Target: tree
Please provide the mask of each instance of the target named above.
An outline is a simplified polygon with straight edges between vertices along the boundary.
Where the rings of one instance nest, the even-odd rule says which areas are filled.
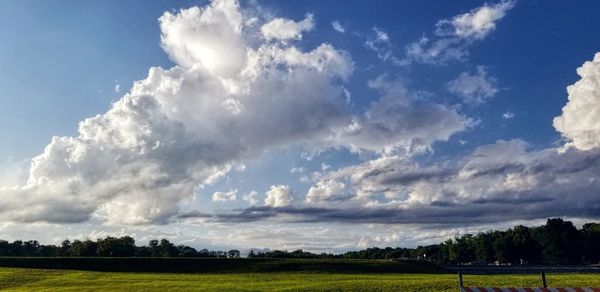
[[[132,237],[128,236],[124,236],[117,239],[117,247],[116,256],[125,257],[131,257],[135,255],[136,246],[135,245],[135,241]]]
[[[68,250],[67,253],[69,256],[81,256],[82,244],[83,243],[79,240],[74,240]]]
[[[133,238],[128,236],[117,238],[108,236],[104,239],[99,239],[97,242],[97,254],[100,256],[128,257],[131,257],[135,255],[136,248],[135,247],[135,242]]]
[[[239,258],[240,256],[240,251],[238,250],[229,250],[228,253],[228,257],[231,258]]]
[[[159,241],[155,239],[151,240],[150,240],[148,244],[148,247],[150,251],[151,257],[160,257],[162,256],[161,251],[159,245]]]
[[[88,239],[88,240],[85,241],[75,240],[71,243],[71,247],[69,248],[68,253],[70,256],[85,257],[90,257],[97,256],[97,251],[98,247],[97,243],[92,241]]]
[[[512,237],[514,249],[514,258],[518,261],[517,263],[521,264],[525,264],[539,262],[541,258],[540,248],[538,244],[534,238],[531,230],[527,227],[520,225],[508,230]]]
[[[467,234],[459,238],[456,238],[452,246],[452,252],[455,262],[459,264],[470,263],[475,262],[474,244],[473,235]]]
[[[512,263],[514,260],[514,246],[512,241],[513,239],[510,234],[502,233],[497,233],[493,242],[493,247],[496,261],[503,263]]]
[[[23,248],[23,244],[22,240],[15,240],[11,245],[10,249],[12,254],[16,256],[24,256]]]
[[[177,247],[178,251],[178,255],[184,257],[195,257],[197,256],[197,252],[196,249],[193,248],[185,245],[180,245],[178,246]]]
[[[600,263],[600,223],[588,223],[583,225],[581,232],[582,234],[582,242],[584,254],[584,261],[589,263],[593,263],[597,264]]]
[[[11,245],[8,241],[2,240],[0,240],[0,256],[11,256]]]
[[[147,246],[139,246],[141,247],[137,247],[136,250],[135,256],[140,257],[152,257],[152,253],[149,247]]]
[[[579,262],[581,258],[581,243],[579,233],[571,221],[565,221],[559,218],[555,218],[553,219],[548,219],[546,224],[537,230],[537,239],[541,246],[544,262],[554,264]]]
[[[485,233],[479,233],[474,240],[475,250],[475,261],[480,264],[485,264],[490,263],[494,261],[494,255],[493,242],[494,234],[491,232],[487,232]]]
[[[31,257],[40,255],[39,254],[39,242],[36,240],[31,240],[23,242],[23,247],[22,245],[23,251],[23,255]]]
[[[206,249],[203,249],[199,251],[198,254],[199,257],[213,257],[213,256],[210,251]]]
[[[39,255],[43,257],[56,257],[61,256],[60,251],[61,247],[60,247],[53,245],[41,245],[39,251]]]
[[[165,257],[174,257],[178,256],[178,251],[175,245],[167,240],[167,239],[162,238],[159,244],[160,256]]]
[[[60,255],[63,256],[68,256],[68,252],[71,246],[71,242],[67,239],[67,240],[62,241],[60,249]]]
[[[88,239],[83,242],[82,245],[80,252],[81,256],[97,256],[97,250],[98,246],[96,242],[93,241]]]

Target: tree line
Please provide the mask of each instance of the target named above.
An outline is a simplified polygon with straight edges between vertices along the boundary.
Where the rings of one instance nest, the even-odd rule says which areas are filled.
[[[545,225],[534,227],[516,226],[505,231],[489,231],[476,234],[468,234],[448,240],[442,243],[414,248],[389,247],[385,248],[370,248],[358,251],[351,251],[339,254],[316,254],[299,250],[291,252],[283,251],[256,252],[251,251],[248,257],[263,258],[330,258],[353,259],[418,259],[427,260],[440,264],[509,264],[513,265],[526,264],[600,264],[600,223],[588,223],[583,225],[581,229],[577,229],[572,222],[555,218],[548,219]]]
[[[250,250],[247,258],[304,258],[327,259],[419,259],[431,261],[440,264],[492,264],[600,264],[600,223],[586,223],[578,230],[572,222],[555,218],[548,219],[545,225],[533,227],[516,226],[505,231],[490,231],[474,234],[468,234],[448,240],[442,243],[414,248],[393,247],[381,248],[376,247],[358,251],[351,251],[339,254],[323,253],[313,253],[301,250],[291,251],[262,251]],[[134,238],[127,236],[122,237],[108,237],[94,241],[66,240],[59,245],[44,245],[34,240],[26,241],[19,240],[11,242],[0,240],[0,256],[49,257],[205,257],[240,258],[240,250],[218,251],[198,250],[185,245],[175,245],[166,239],[152,240],[145,246],[136,246]]]
[[[150,240],[147,246],[136,246],[133,238],[129,236],[117,237],[109,237],[94,241],[90,240],[65,240],[59,245],[44,245],[35,240],[24,241],[18,240],[11,242],[0,240],[0,256],[41,257],[208,257],[231,258],[240,258],[240,250],[218,251],[210,251],[206,249],[198,250],[186,245],[175,245],[166,239],[156,240]]]

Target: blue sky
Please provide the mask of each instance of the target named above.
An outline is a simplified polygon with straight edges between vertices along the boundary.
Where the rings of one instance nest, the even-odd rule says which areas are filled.
[[[413,245],[438,241],[456,234],[558,216],[581,220],[598,220],[596,169],[599,93],[593,90],[598,73],[594,57],[600,47],[600,4],[593,1],[471,1],[455,2],[425,1],[335,2],[311,1],[152,1],[4,1],[0,5],[0,129],[4,143],[0,143],[0,192],[5,192],[0,237],[12,239],[40,233],[42,240],[57,241],[61,236],[86,237],[122,232],[138,234],[141,239],[162,235],[201,246],[227,247],[238,241],[241,248],[305,248],[313,250],[339,251],[374,245]],[[518,206],[534,213],[516,217],[504,211]],[[246,235],[258,229],[274,230],[255,237]],[[486,210],[491,215],[471,214],[473,209]],[[39,233],[50,226],[61,232]],[[279,236],[277,243],[268,243],[273,236]],[[321,232],[324,238],[308,236]]]

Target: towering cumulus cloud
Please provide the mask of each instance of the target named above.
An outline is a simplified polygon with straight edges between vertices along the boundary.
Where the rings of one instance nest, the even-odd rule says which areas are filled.
[[[314,26],[312,14],[300,21],[278,18],[271,21],[260,15],[247,15],[234,0],[216,0],[206,7],[194,7],[176,12],[167,12],[159,19],[163,49],[176,64],[171,69],[151,68],[146,78],[135,83],[133,87],[105,113],[86,119],[79,124],[78,135],[73,137],[54,137],[41,154],[32,159],[27,182],[15,187],[0,187],[0,221],[41,222],[79,222],[95,218],[102,221],[130,224],[139,224],[167,222],[180,211],[182,204],[193,196],[196,188],[214,181],[225,174],[239,161],[260,155],[267,148],[316,141],[323,147],[340,146],[379,152],[384,148],[415,145],[421,147],[465,128],[468,120],[445,106],[426,103],[420,104],[384,89],[384,97],[366,113],[354,114],[346,105],[343,84],[352,73],[354,65],[349,55],[328,44],[322,44],[306,52],[293,44]],[[282,187],[270,190],[269,205],[282,206],[291,203],[291,191]],[[422,129],[432,131],[424,137],[407,128],[394,125],[395,121],[410,123],[416,117]],[[387,138],[381,143],[369,142],[370,134]],[[227,196],[216,194],[215,200],[233,200],[236,196],[232,193]],[[394,117],[386,115],[385,105],[391,106]],[[417,105],[416,109],[408,109],[411,104]]]
[[[196,7],[181,11],[177,14],[166,12],[160,19],[162,45],[165,50],[178,65],[189,68],[195,65],[200,65],[215,75],[228,77],[237,74],[245,63],[247,47],[242,36],[242,15],[238,10],[237,3],[230,1],[219,1],[213,3],[210,7],[203,9]]]
[[[259,154],[267,147],[329,135],[330,128],[344,124],[348,120],[342,87],[338,84],[352,72],[353,64],[348,55],[326,44],[308,52],[277,42],[251,46],[259,41],[246,39],[244,31],[254,29],[244,25],[245,19],[235,1],[216,1],[204,8],[193,7],[174,14],[167,12],[160,19],[162,46],[177,65],[171,69],[151,68],[146,79],[136,82],[132,89],[107,112],[81,122],[78,137],[54,137],[43,153],[32,160],[29,178],[24,186],[2,189],[0,215],[3,220],[67,222],[83,221],[95,216],[115,222],[135,224],[165,221],[176,213],[181,202],[194,194],[194,188],[226,173],[236,160]]]
[[[554,119],[554,126],[568,141],[567,146],[572,146],[582,150],[589,150],[600,146],[600,53],[597,53],[592,61],[587,62],[577,69],[577,73],[582,79],[568,87],[569,101],[563,109],[562,115]]]

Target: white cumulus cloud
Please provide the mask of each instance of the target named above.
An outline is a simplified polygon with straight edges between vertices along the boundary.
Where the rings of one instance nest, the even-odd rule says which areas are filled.
[[[12,221],[82,222],[94,217],[114,223],[139,224],[166,222],[180,211],[180,202],[193,196],[196,187],[215,182],[246,157],[255,157],[268,147],[310,140],[331,135],[331,129],[349,122],[343,87],[338,83],[353,71],[353,64],[348,55],[324,43],[308,53],[294,47],[263,43],[255,38],[256,48],[249,46],[242,28],[244,21],[236,1],[218,0],[203,8],[194,7],[176,12],[166,12],[160,19],[162,46],[177,64],[172,69],[150,68],[147,79],[141,80],[106,112],[82,121],[79,126],[79,135],[72,137],[54,137],[42,154],[32,159],[27,182],[19,187],[1,187],[0,219]]]
[[[251,205],[256,205],[258,202],[258,193],[255,191],[251,191],[251,192],[242,196],[242,198],[243,200],[248,202]]]
[[[274,39],[283,40],[295,39],[298,40],[302,38],[302,34],[303,32],[312,30],[314,27],[314,18],[312,14],[307,14],[305,18],[302,21],[296,22],[292,20],[281,18],[276,18],[265,24],[261,27],[261,31],[264,38],[268,40]]]
[[[496,22],[504,17],[507,11],[513,8],[515,3],[514,1],[504,1],[491,5],[487,3],[480,7],[474,9],[469,12],[456,16],[451,19],[440,20],[436,25],[437,27],[436,34],[441,35],[447,35],[456,36],[462,38],[468,38],[481,39],[487,36],[490,32],[494,30],[496,26]]]
[[[91,219],[112,224],[142,224],[167,223],[185,210],[185,202],[193,197],[198,189],[216,182],[248,159],[253,159],[272,148],[293,145],[308,145],[321,148],[344,147],[357,151],[392,152],[426,149],[436,141],[443,140],[468,126],[468,120],[450,107],[415,99],[403,89],[381,82],[374,86],[382,94],[365,112],[355,113],[347,106],[344,84],[355,69],[350,55],[326,43],[307,50],[282,42],[271,41],[251,32],[253,28],[262,27],[260,18],[245,15],[235,0],[216,0],[204,7],[193,7],[174,12],[165,12],[160,18],[161,46],[176,64],[171,68],[150,67],[147,77],[139,81],[104,113],[82,120],[75,136],[53,137],[42,153],[32,159],[25,182],[15,186],[0,186],[0,221],[70,223],[87,221]],[[268,27],[272,37],[282,40],[299,37],[299,33],[311,29],[314,24],[310,15],[305,20],[291,23],[284,19]],[[292,202],[291,187],[276,186],[267,193],[267,205],[286,206]],[[215,195],[216,200],[233,198],[232,194],[222,193]],[[288,26],[292,28],[290,33],[284,33]]]
[[[231,190],[227,192],[217,192],[213,193],[212,198],[213,201],[217,202],[236,201],[237,197],[238,189],[234,189],[236,190]]]
[[[473,123],[470,119],[458,113],[452,108],[445,105],[429,102],[421,98],[418,93],[410,90],[398,80],[390,80],[385,76],[380,76],[373,80],[369,81],[369,86],[381,94],[379,99],[371,103],[368,109],[363,115],[354,117],[351,124],[338,129],[336,135],[331,138],[333,144],[344,145],[354,151],[367,150],[380,153],[408,153],[427,151],[434,141],[447,141],[454,133],[466,130]]]
[[[345,184],[341,182],[334,180],[328,180],[324,181],[320,181],[310,188],[306,196],[306,201],[311,202],[318,202],[327,201],[331,200],[344,198],[344,194]]]
[[[273,207],[282,207],[290,205],[293,200],[293,191],[290,186],[284,185],[273,185],[268,192],[267,190],[265,201],[265,205]]]
[[[568,142],[566,146],[572,146],[578,149],[585,150],[589,150],[600,146],[600,53],[596,53],[592,61],[586,62],[576,70],[581,79],[567,88],[568,94],[568,103],[563,107],[561,116],[555,118],[553,123],[555,128]]]
[[[180,66],[188,68],[200,64],[212,73],[224,77],[230,77],[238,73],[245,62],[247,47],[242,35],[242,27],[243,19],[237,2],[232,0],[213,1],[209,6],[203,8],[195,7],[184,9],[176,13],[166,12],[160,17],[161,35],[162,46],[172,59]]]

